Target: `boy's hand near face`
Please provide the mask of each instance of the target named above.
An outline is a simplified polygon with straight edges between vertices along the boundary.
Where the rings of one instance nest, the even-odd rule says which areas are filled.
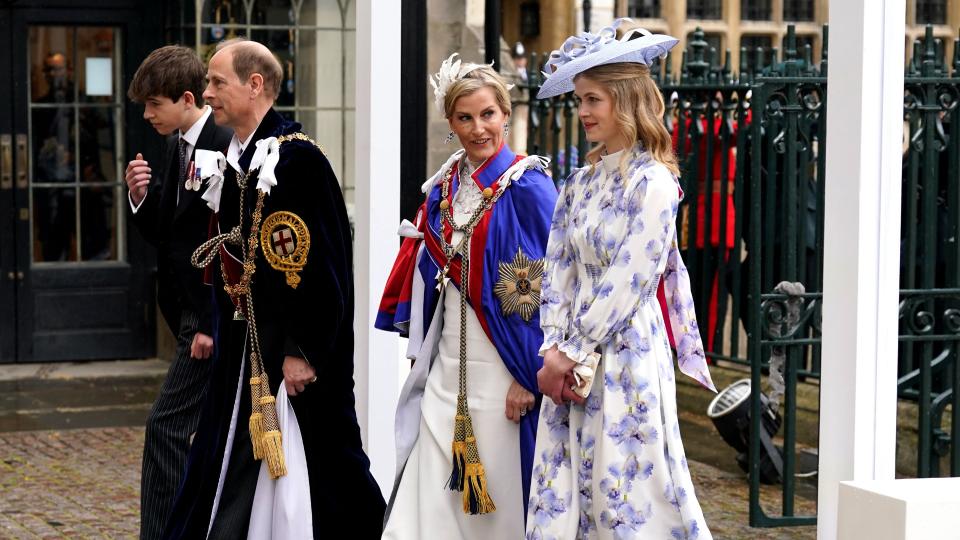
[[[125,174],[125,179],[133,204],[138,206],[142,201],[146,195],[148,186],[151,179],[151,170],[141,153],[137,153],[136,158],[128,163]]]

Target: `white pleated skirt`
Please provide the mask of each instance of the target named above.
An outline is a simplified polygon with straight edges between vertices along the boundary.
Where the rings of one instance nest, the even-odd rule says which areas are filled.
[[[468,515],[463,512],[462,493],[449,490],[447,484],[452,468],[452,441],[459,380],[459,293],[454,286],[449,286],[444,296],[443,329],[438,356],[433,362],[422,400],[419,435],[404,469],[383,537],[390,540],[417,540],[433,538],[476,540],[520,539],[524,534],[524,520],[518,426],[505,417],[506,394],[513,379],[496,350],[485,334],[473,309],[467,308],[467,389],[469,406],[481,460],[486,472],[488,489],[497,509],[492,514]]]

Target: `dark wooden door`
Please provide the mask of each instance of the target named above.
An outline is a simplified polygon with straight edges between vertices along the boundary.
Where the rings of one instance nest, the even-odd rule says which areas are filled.
[[[15,173],[15,153],[13,127],[13,103],[7,98],[12,92],[11,57],[6,51],[11,50],[14,39],[12,28],[12,13],[9,7],[0,2],[0,361],[13,359],[16,354],[16,334],[17,316],[16,303],[17,271],[14,226],[16,216],[14,197]]]
[[[150,2],[106,1],[96,3],[15,1],[0,5],[3,43],[0,52],[0,158],[4,158],[7,139],[13,154],[12,185],[0,191],[0,267],[0,362],[19,362],[131,358],[153,355],[155,347],[151,263],[142,242],[127,222],[129,212],[123,175],[129,143],[143,140],[142,119],[126,98],[126,85],[146,51],[161,44],[161,30],[145,28]]]

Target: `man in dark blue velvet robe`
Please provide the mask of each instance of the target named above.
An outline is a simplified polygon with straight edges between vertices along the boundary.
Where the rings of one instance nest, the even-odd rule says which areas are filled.
[[[219,255],[210,266],[218,308],[217,342],[218,355],[203,415],[173,517],[166,531],[167,538],[244,538],[259,515],[273,512],[271,537],[287,536],[298,530],[306,537],[325,538],[342,526],[348,526],[353,538],[379,538],[384,508],[382,494],[369,471],[369,461],[362,448],[353,395],[353,291],[351,233],[340,186],[323,152],[300,129],[300,124],[286,120],[271,108],[280,85],[281,68],[267,48],[249,40],[222,43],[209,64],[206,97],[218,124],[232,126],[236,134],[219,169],[204,166],[204,175],[213,174],[204,197],[217,213],[214,233],[221,232],[208,247]],[[301,438],[283,434],[284,450],[305,457],[306,471],[287,458],[287,473],[274,481],[261,472],[261,462],[254,459],[248,422],[251,412],[250,377],[257,375],[249,354],[254,327],[270,392],[283,407],[281,383],[285,388]],[[308,477],[309,504],[294,505],[303,510],[279,517],[272,499],[261,499],[260,489],[283,491],[280,482],[301,482],[304,474]],[[248,265],[250,295],[226,295],[224,285],[238,285],[245,261]]]

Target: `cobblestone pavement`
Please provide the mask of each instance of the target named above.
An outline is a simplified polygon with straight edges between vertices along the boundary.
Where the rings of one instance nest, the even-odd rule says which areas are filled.
[[[0,539],[135,538],[138,531],[140,460],[144,429],[134,427],[0,433]],[[747,526],[747,485],[741,476],[699,463],[691,463],[698,494],[714,537],[719,540],[815,539],[814,527],[786,529],[752,529]],[[813,502],[799,499],[797,513],[813,512]],[[764,503],[773,509],[778,500],[775,491],[764,494]]]
[[[0,537],[7,539],[99,538],[136,538],[139,528],[139,495],[140,461],[143,439],[143,428],[101,428],[58,431],[35,431],[0,433],[0,494]]]
[[[706,464],[691,461],[690,466],[697,495],[703,509],[708,526],[716,540],[782,540],[793,539],[816,540],[816,526],[765,529],[748,527],[748,497],[749,487],[744,475],[731,473]],[[761,490],[761,505],[768,515],[777,515],[781,504],[780,486],[771,486]],[[795,515],[812,515],[816,510],[816,501],[796,496],[795,503]]]

